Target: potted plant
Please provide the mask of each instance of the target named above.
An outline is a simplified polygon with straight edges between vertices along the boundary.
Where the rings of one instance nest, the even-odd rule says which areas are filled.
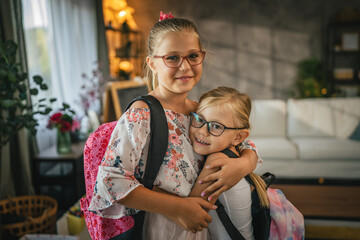
[[[71,109],[69,105],[63,102],[63,107],[51,115],[49,119],[47,127],[50,129],[56,128],[57,139],[56,144],[58,154],[63,154],[70,153],[72,149],[71,148],[71,143],[74,138],[71,134],[76,132],[80,130],[80,125],[79,121],[75,118],[75,111]]]
[[[326,96],[327,92],[324,80],[324,74],[321,63],[318,59],[314,58],[309,58],[303,60],[298,63],[298,74],[296,80],[296,85],[297,89],[298,97],[303,98],[311,98],[322,97]]]
[[[27,128],[31,134],[35,135],[38,122],[35,116],[39,114],[46,115],[52,112],[51,103],[57,100],[54,98],[49,99],[43,98],[36,103],[31,103],[31,96],[35,96],[39,94],[39,91],[43,91],[48,89],[47,85],[43,80],[41,76],[34,76],[33,79],[36,87],[29,88],[27,80],[28,76],[27,73],[21,70],[20,63],[16,61],[17,44],[12,41],[8,41],[2,42],[0,39],[0,109],[1,113],[0,118],[0,135],[1,139],[0,144],[0,157],[1,155],[2,147],[11,141],[12,137],[15,136],[20,129]]]

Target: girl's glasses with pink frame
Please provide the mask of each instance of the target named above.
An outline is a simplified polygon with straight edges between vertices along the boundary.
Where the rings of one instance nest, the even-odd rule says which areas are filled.
[[[162,56],[156,56],[155,54],[154,58],[162,58],[166,66],[170,68],[176,68],[180,67],[183,62],[184,59],[186,59],[189,64],[189,65],[194,66],[198,65],[202,63],[205,57],[205,53],[207,52],[201,51],[195,51],[197,52],[193,52],[185,56],[181,56],[176,54],[170,54]]]

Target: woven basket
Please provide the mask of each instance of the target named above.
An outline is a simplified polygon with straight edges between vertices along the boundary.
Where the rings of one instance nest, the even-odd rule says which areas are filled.
[[[0,200],[0,214],[9,214],[20,215],[26,217],[26,221],[3,225],[1,226],[2,230],[4,236],[15,236],[20,237],[26,234],[35,233],[55,233],[55,229],[56,223],[58,204],[56,200],[52,198],[47,196],[37,195],[30,195],[26,196],[15,197],[7,199]]]

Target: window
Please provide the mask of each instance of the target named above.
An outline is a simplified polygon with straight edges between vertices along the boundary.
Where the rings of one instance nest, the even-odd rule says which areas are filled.
[[[83,85],[85,80],[82,76],[84,74],[91,75],[92,71],[96,66],[97,58],[97,39],[96,16],[95,1],[79,0],[54,1],[46,0],[22,0],[23,18],[29,78],[31,86],[33,75],[41,75],[48,84],[49,90],[41,96],[38,95],[33,101],[37,103],[37,99],[45,97],[54,97],[58,99],[57,103],[58,107],[62,102],[68,103],[77,113],[80,116],[84,115],[80,102],[79,94]],[[37,137],[40,149],[50,144],[54,141],[54,137],[47,138],[42,135],[46,132],[46,122],[45,118],[41,123]]]

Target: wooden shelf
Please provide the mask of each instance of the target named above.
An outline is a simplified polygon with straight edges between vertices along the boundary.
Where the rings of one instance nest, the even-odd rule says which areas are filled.
[[[360,206],[359,202],[360,196],[360,186],[342,186],[320,185],[299,185],[293,184],[289,185],[285,184],[272,184],[270,188],[277,188],[283,191],[287,199],[303,214],[305,218],[329,219],[360,220]]]

